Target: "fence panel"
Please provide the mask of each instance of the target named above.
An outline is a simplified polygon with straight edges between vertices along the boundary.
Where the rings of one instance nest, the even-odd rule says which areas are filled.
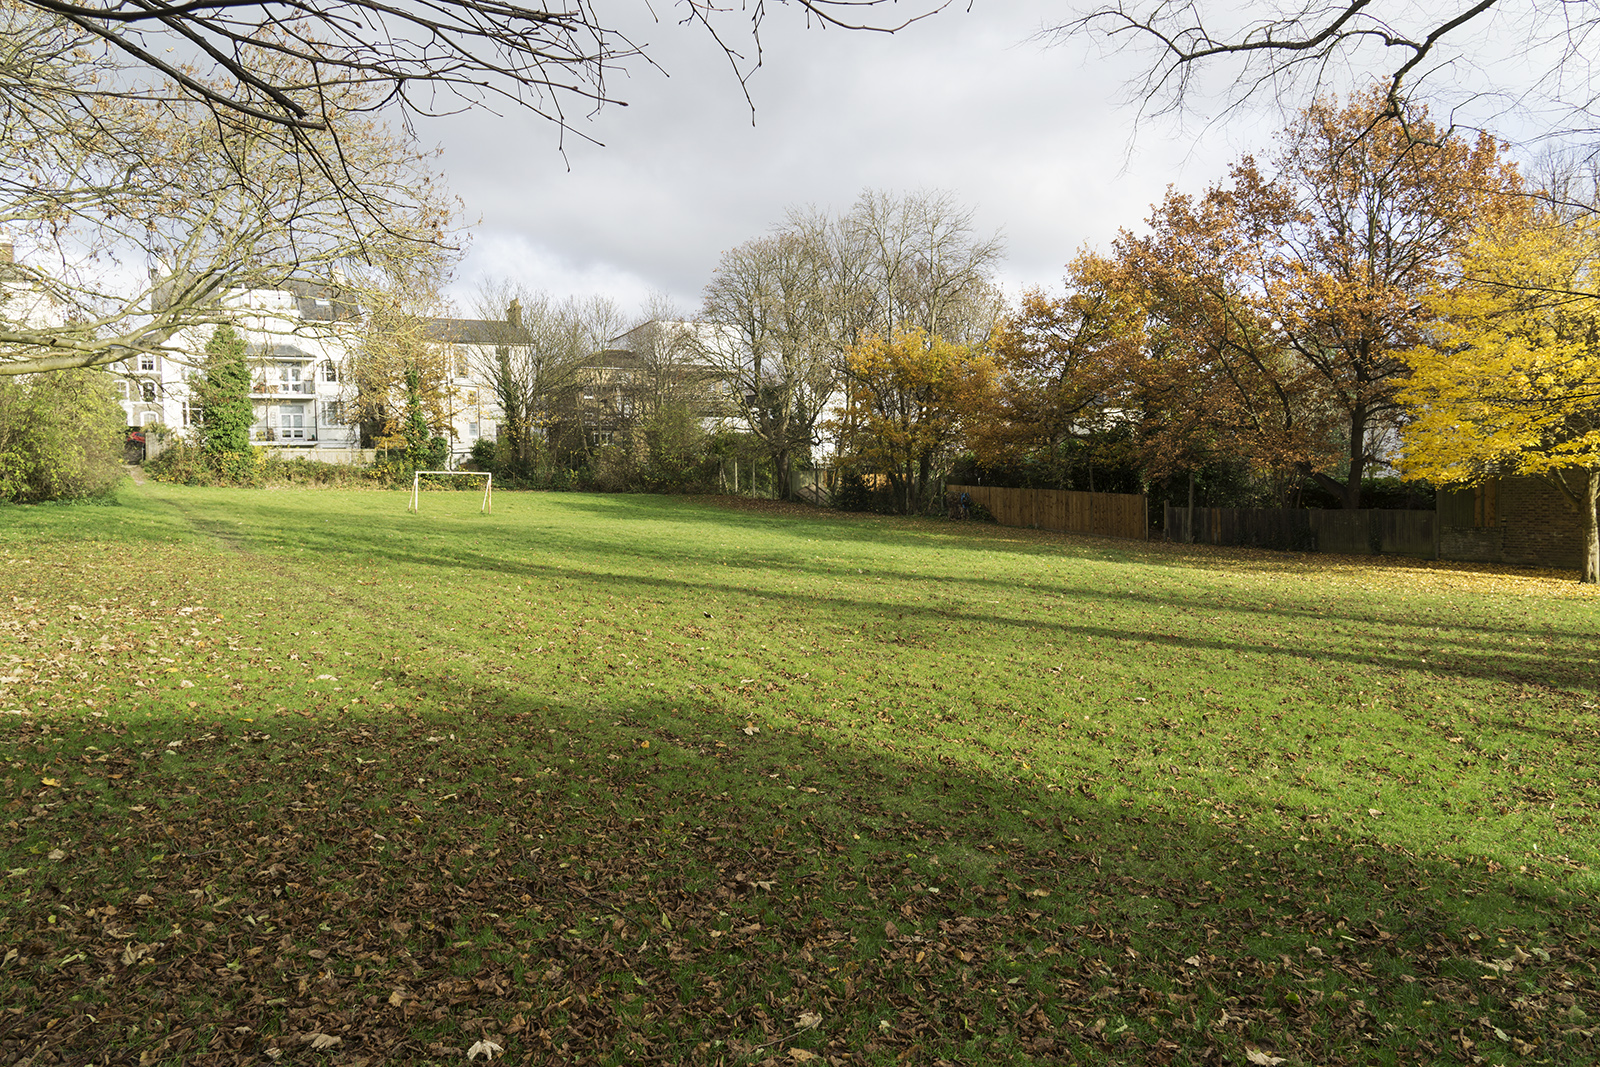
[[[1136,539],[1147,539],[1147,500],[1142,495],[1093,493],[1075,491],[1018,489],[978,486],[948,485],[947,492],[954,494],[966,493],[973,504],[982,505],[1002,525]]]
[[[1435,511],[1372,509],[1351,510],[1195,508],[1191,520],[1188,508],[1168,505],[1163,511],[1168,540],[1223,545],[1239,545],[1284,550],[1317,551],[1350,554],[1394,554],[1436,559],[1435,530]]]

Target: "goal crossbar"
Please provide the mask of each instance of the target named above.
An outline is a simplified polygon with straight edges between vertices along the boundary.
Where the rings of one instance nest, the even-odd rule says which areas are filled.
[[[413,486],[408,511],[418,514],[420,505],[420,476],[425,475],[477,476],[486,478],[483,498],[479,514],[492,514],[492,473],[488,472],[460,471],[420,470],[414,472]]]

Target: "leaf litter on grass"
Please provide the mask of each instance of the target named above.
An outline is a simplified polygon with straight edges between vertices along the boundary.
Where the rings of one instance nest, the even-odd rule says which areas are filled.
[[[626,712],[582,700],[531,701],[523,683],[462,673],[450,658],[409,657],[404,674],[364,654],[326,672],[289,627],[197,587],[97,636],[59,605],[82,603],[92,577],[60,565],[58,590],[34,586],[26,663],[48,665],[10,688],[0,805],[5,874],[0,1062],[249,1062],[311,1056],[326,1062],[458,1062],[495,1044],[506,1061],[695,1063],[1240,1062],[1255,1054],[1297,1063],[1366,1063],[1375,1048],[1458,1062],[1587,1062],[1597,1055],[1594,898],[1482,861],[1420,856],[1371,830],[1295,806],[1249,805],[1180,775],[1141,781],[1116,747],[1058,791],[1025,770],[995,775],[891,733],[875,744],[759,710],[765,690],[685,709],[637,690]],[[188,691],[161,676],[173,665],[197,684]],[[197,626],[178,609],[211,603]]]

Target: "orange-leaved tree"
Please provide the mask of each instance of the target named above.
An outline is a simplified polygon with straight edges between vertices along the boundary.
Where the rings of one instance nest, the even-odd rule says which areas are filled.
[[[1443,484],[1470,484],[1501,473],[1538,476],[1555,486],[1573,509],[1582,530],[1582,582],[1600,582],[1600,529],[1596,519],[1600,497],[1600,226],[1592,216],[1566,222],[1545,211],[1508,214],[1477,235],[1461,254],[1459,279],[1436,290],[1429,305],[1439,317],[1427,342],[1405,352],[1412,374],[1398,397],[1412,408],[1397,463],[1407,474]]]
[[[1380,86],[1338,105],[1332,100],[1317,100],[1282,135],[1273,193],[1252,166],[1234,169],[1235,191],[1247,202],[1273,204],[1266,214],[1247,214],[1242,236],[1254,254],[1257,293],[1285,348],[1317,378],[1319,388],[1311,398],[1339,416],[1344,454],[1336,465],[1308,462],[1304,471],[1348,508],[1359,507],[1362,478],[1390,448],[1403,409],[1397,394],[1409,372],[1404,353],[1425,339],[1436,315],[1426,297],[1450,271],[1478,222],[1516,202],[1521,187],[1515,166],[1502,158],[1502,146],[1485,133],[1469,138],[1431,122],[1423,108],[1407,107],[1398,118]],[[1291,200],[1286,214],[1277,203],[1285,193]]]
[[[1323,465],[1331,432],[1328,405],[1321,401],[1316,375],[1284,349],[1255,280],[1259,231],[1282,221],[1293,208],[1286,191],[1271,185],[1212,189],[1198,199],[1171,191],[1148,219],[1148,232],[1137,236],[1124,230],[1115,243],[1118,285],[1142,316],[1142,341],[1138,347],[1121,352],[1122,406],[1137,420],[1140,460],[1153,479],[1202,466],[1220,457],[1239,458],[1266,470]]]
[[[1055,297],[1035,289],[1024,294],[1021,306],[994,331],[992,345],[996,378],[987,402],[973,410],[967,441],[981,464],[990,468],[1032,461],[1064,481],[1070,454],[1089,442],[1115,413],[1108,409],[1107,396],[1114,384],[1108,372],[1119,363],[1117,352],[1139,345],[1140,316],[1115,283],[1115,266],[1099,255],[1084,252],[1069,267],[1066,293]]]
[[[851,385],[835,426],[846,431],[840,439],[846,458],[865,472],[884,474],[906,514],[927,503],[934,474],[950,458],[972,413],[983,404],[994,379],[994,362],[989,353],[911,328],[897,331],[889,340],[873,334],[845,352],[845,368]]]

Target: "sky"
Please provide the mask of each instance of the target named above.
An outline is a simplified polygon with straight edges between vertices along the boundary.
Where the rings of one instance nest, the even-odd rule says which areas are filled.
[[[962,0],[893,34],[806,27],[801,11],[769,2],[762,65],[748,83],[754,113],[726,59],[705,29],[673,22],[673,0],[603,6],[607,18],[631,11],[641,20],[622,26],[657,66],[636,63],[609,88],[629,104],[569,117],[580,136],[567,135],[562,155],[553,125],[527,112],[472,110],[421,124],[419,135],[442,149],[441,165],[470,225],[471,243],[448,294],[463,313],[474,314],[483,282],[511,282],[558,297],[604,295],[633,315],[653,292],[663,294],[692,315],[723,251],[764,234],[796,206],[843,213],[866,188],[892,192],[947,191],[975,212],[980,234],[1001,233],[1009,250],[998,279],[1013,298],[1027,287],[1058,288],[1067,263],[1084,247],[1105,249],[1120,227],[1137,229],[1170,185],[1196,193],[1225,176],[1228,164],[1248,152],[1267,155],[1287,113],[1265,92],[1254,107],[1228,108],[1239,67],[1224,61],[1206,69],[1182,120],[1139,119],[1129,86],[1149,55],[1118,53],[1082,40],[1047,48],[1038,30],[1069,16],[1075,5],[1049,0]],[[1566,24],[1516,9],[1492,11],[1453,39],[1472,59],[1463,63],[1452,48],[1412,74],[1435,106],[1433,114],[1516,134],[1510,116],[1531,114],[1525,92],[1544,71],[1562,71],[1559,93],[1591,98],[1595,77],[1585,43]],[[1395,64],[1393,52],[1373,45],[1323,70],[1340,89]],[[1397,0],[1383,9],[1405,30],[1434,25],[1439,9],[1424,0]],[[1264,5],[1223,1],[1205,8],[1216,31],[1259,16]],[[725,39],[742,48],[749,43],[743,4],[726,5]],[[919,0],[900,0],[884,10],[896,18],[926,8]],[[1291,107],[1307,102],[1303,85],[1284,94]],[[653,7],[665,21],[643,19]]]
[[[777,6],[763,31],[763,65],[749,82],[754,114],[726,60],[704,29],[668,21],[631,30],[661,70],[639,65],[609,88],[628,103],[573,122],[601,146],[567,135],[563,159],[552,126],[530,114],[474,110],[423,124],[418,133],[442,147],[442,167],[471,225],[471,244],[448,293],[463,312],[472,314],[482,282],[503,280],[556,295],[609,295],[631,314],[654,292],[666,294],[685,314],[695,312],[721,252],[764,234],[798,205],[842,213],[867,188],[901,193],[942,189],[975,211],[978,231],[1003,234],[1009,251],[998,280],[1010,291],[1059,285],[1066,264],[1084,245],[1105,247],[1119,227],[1137,225],[1170,183],[1197,189],[1222,176],[1229,161],[1269,138],[1275,115],[1198,135],[1201,125],[1147,124],[1133,137],[1134,108],[1124,105],[1125,88],[1115,60],[1090,59],[1079,46],[1048,48],[1031,38],[1045,21],[1066,11],[1060,3],[1014,0],[951,9],[892,34],[807,28],[797,12]]]

